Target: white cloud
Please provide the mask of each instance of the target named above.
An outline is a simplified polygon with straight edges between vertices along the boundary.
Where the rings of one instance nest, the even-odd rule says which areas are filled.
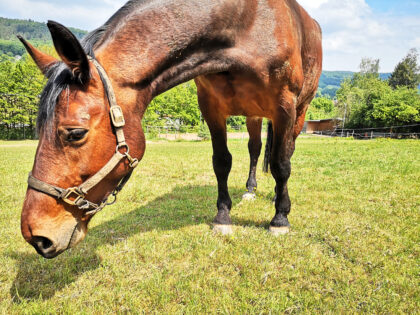
[[[323,30],[324,64],[324,70],[357,70],[362,57],[381,58],[381,71],[391,72],[397,63],[404,57],[411,47],[420,47],[418,34],[420,34],[420,17],[397,16],[397,13],[380,14],[374,13],[365,0],[303,0],[299,1],[320,24]]]

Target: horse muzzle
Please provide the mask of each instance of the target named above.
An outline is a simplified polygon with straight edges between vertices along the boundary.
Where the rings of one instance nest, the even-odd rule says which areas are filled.
[[[74,247],[83,240],[86,234],[86,229],[79,221],[71,226],[62,226],[62,227],[57,235],[54,235],[51,230],[38,230],[34,231],[29,235],[23,233],[26,241],[34,247],[38,254],[39,254],[45,258],[50,259],[54,258],[68,249]]]

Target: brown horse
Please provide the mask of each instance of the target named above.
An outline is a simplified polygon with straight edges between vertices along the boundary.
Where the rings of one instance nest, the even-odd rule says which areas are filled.
[[[286,184],[291,172],[290,159],[294,151],[295,141],[302,128],[307,107],[315,95],[322,66],[321,30],[319,26],[295,0],[132,0],[113,15],[106,24],[87,35],[81,42],[65,27],[55,22],[47,23],[60,61],[41,52],[21,38],[29,53],[49,80],[41,96],[38,121],[40,139],[22,211],[21,226],[23,236],[43,257],[52,258],[80,242],[86,235],[88,223],[94,214],[107,204],[107,198],[120,190],[145,151],[145,139],[141,123],[146,107],[155,96],[183,82],[194,79],[197,85],[200,108],[211,132],[213,149],[213,164],[218,183],[217,215],[214,221],[215,229],[224,233],[230,232],[231,219],[229,214],[232,204],[228,191],[227,181],[232,162],[226,139],[226,118],[232,115],[246,115],[250,138],[249,147],[251,159],[250,177],[247,183],[248,192],[252,193],[256,186],[255,169],[261,147],[261,130],[262,116],[272,120],[273,136],[269,160],[272,174],[276,182],[275,216],[270,224],[270,231],[277,234],[289,231],[288,215],[291,207]]]

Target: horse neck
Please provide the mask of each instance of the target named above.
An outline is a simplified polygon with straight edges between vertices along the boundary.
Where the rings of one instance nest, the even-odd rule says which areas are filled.
[[[181,83],[185,82],[203,74],[219,72],[228,70],[232,65],[232,60],[227,56],[227,51],[235,46],[235,39],[249,18],[250,5],[255,1],[237,0],[232,6],[232,1],[220,0],[186,0],[180,1],[171,0],[167,1],[150,1],[134,9],[109,31],[95,50],[98,60],[104,65],[113,81],[120,86],[134,89],[143,94],[142,103],[149,102],[155,96]]]

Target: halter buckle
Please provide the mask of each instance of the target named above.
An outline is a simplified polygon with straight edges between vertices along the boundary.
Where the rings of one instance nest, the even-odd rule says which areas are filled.
[[[73,187],[66,190],[66,193],[62,198],[63,201],[71,205],[77,205],[79,201],[84,199],[84,194],[80,193],[78,187]],[[74,193],[74,195],[76,195],[74,199],[70,199]]]
[[[123,127],[125,125],[125,121],[122,110],[120,106],[115,105],[110,108],[110,114],[112,122],[114,126],[114,127],[119,128]]]

